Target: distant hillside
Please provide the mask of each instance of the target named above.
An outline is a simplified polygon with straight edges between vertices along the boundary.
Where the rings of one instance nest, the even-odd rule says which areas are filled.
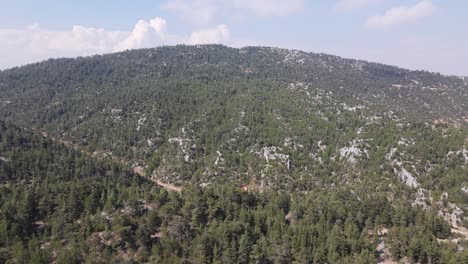
[[[427,130],[444,138],[444,131],[431,131],[431,123],[465,128],[468,114],[468,88],[466,79],[424,72],[415,72],[384,65],[340,58],[335,56],[264,47],[230,48],[218,45],[201,46],[180,46],[131,51],[101,56],[73,59],[58,59],[0,72],[0,117],[26,127],[34,127],[97,152],[115,155],[133,160],[140,165],[149,165],[158,175],[171,181],[194,181],[207,183],[212,177],[234,173],[233,177],[242,184],[260,184],[263,168],[271,159],[282,166],[271,169],[290,176],[280,180],[294,186],[299,183],[294,179],[332,173],[348,174],[348,169],[338,172],[336,157],[357,156],[351,159],[358,161],[360,156],[380,157],[375,166],[385,163],[384,155],[375,155],[371,152],[387,153],[400,142],[405,130],[413,134],[419,130]],[[458,136],[451,150],[445,145],[440,157],[451,151],[465,153],[463,136]],[[386,138],[376,146],[368,139],[377,137],[376,133],[384,134]],[[322,180],[312,179],[299,189],[310,188],[310,183],[323,184]],[[466,134],[466,129],[460,128],[459,133]]]
[[[180,46],[131,51],[87,58],[50,60],[46,62],[3,71],[0,76],[2,93],[6,93],[3,97],[14,100],[20,91],[27,94],[20,94],[23,100],[39,92],[46,93],[38,98],[50,99],[68,94],[72,88],[83,94],[89,89],[96,90],[95,85],[125,86],[130,83],[147,80],[168,80],[233,81],[241,79],[274,81],[285,85],[302,82],[316,88],[334,92],[338,98],[356,100],[404,113],[410,116],[426,119],[441,119],[448,118],[459,121],[468,115],[467,95],[468,79],[461,77],[450,77],[422,71],[411,71],[385,65],[341,58],[336,56],[265,47],[249,47],[238,49],[215,45],[205,46]]]
[[[317,192],[326,193],[332,203],[343,200],[343,192],[363,203],[362,215],[374,197],[385,200],[387,214],[398,215],[395,208],[415,208],[411,221],[396,223],[395,218],[376,227],[423,225],[418,215],[424,210],[444,218],[452,227],[454,233],[467,234],[468,221],[468,79],[418,71],[411,71],[385,65],[341,58],[335,56],[264,47],[230,48],[218,45],[164,47],[73,59],[57,59],[0,72],[0,119],[37,135],[46,135],[55,141],[83,151],[95,162],[110,157],[121,166],[131,165],[135,171],[162,182],[175,185],[206,198],[213,189],[220,198],[226,194],[226,185],[235,190],[276,196],[289,192],[293,201],[298,195],[313,196],[311,204],[321,199],[314,196]],[[437,244],[436,235],[440,239],[459,239],[448,235],[447,228],[439,224],[433,236],[426,240]],[[368,258],[368,251],[359,256],[349,253],[340,255],[343,259]],[[391,253],[398,259],[412,254],[404,245],[405,251]],[[198,240],[202,230],[197,224],[194,228]],[[166,218],[169,229],[179,225]],[[224,249],[238,247],[233,241],[233,245],[218,245]],[[178,210],[186,218],[191,211]],[[374,213],[370,221],[374,221],[382,212]],[[400,234],[388,240],[406,239]],[[366,232],[360,219],[359,232]],[[191,255],[181,250],[178,257]],[[258,210],[268,210],[263,203]],[[213,218],[224,220],[225,214]],[[321,252],[316,259],[324,260]],[[327,259],[337,260],[335,254]],[[170,253],[162,261],[171,259]],[[19,180],[12,176],[8,181]],[[357,219],[357,213],[349,219]],[[334,224],[336,219],[328,219]]]

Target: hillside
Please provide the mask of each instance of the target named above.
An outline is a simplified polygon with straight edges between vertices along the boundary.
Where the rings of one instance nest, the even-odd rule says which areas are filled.
[[[8,98],[15,100],[18,90],[31,95],[40,91],[46,93],[49,100],[51,96],[67,95],[71,89],[76,89],[81,93],[85,93],[92,89],[96,91],[97,86],[127,87],[146,80],[171,80],[228,81],[233,82],[240,79],[273,81],[286,88],[289,84],[303,83],[311,88],[324,90],[336,93],[337,98],[343,100],[347,98],[353,102],[373,104],[379,107],[386,106],[387,110],[407,112],[423,119],[449,118],[460,121],[468,115],[466,101],[468,80],[463,77],[449,77],[434,73],[419,71],[410,71],[390,66],[342,58],[330,55],[263,47],[249,47],[238,49],[215,45],[203,46],[180,46],[141,50],[85,58],[50,60],[44,63],[3,71],[1,86],[2,91],[8,92]],[[50,88],[56,94],[50,94]]]
[[[456,238],[456,234],[450,234],[450,226],[432,210],[427,211],[413,207],[402,199],[388,200],[383,193],[357,194],[350,188],[343,186],[333,192],[318,189],[312,194],[293,194],[246,192],[229,185],[202,188],[194,186],[180,193],[163,191],[153,183],[133,174],[125,167],[109,159],[96,160],[91,156],[37,134],[0,121],[0,194],[0,262],[17,263],[107,263],[115,261],[122,263],[198,263],[203,262],[226,263],[288,263],[292,261],[316,263],[331,262],[354,263],[371,263],[377,259],[402,258],[439,263],[459,263],[468,256],[448,242],[436,242]]]
[[[220,197],[226,194],[220,188],[249,191],[260,199],[290,193],[289,200],[294,201],[303,194],[313,203],[329,196],[330,201],[348,201],[353,198],[367,206],[376,198],[390,208],[387,214],[394,215],[397,207],[415,211],[412,217],[428,212],[446,219],[455,232],[465,232],[468,222],[468,79],[420,71],[411,71],[391,66],[342,58],[330,55],[263,47],[231,48],[218,45],[163,47],[82,58],[52,60],[0,72],[0,120],[21,128],[36,136],[44,135],[67,148],[71,148],[98,163],[107,160],[153,179],[142,184],[148,188],[156,182],[176,185],[186,190],[180,195],[189,201],[191,192],[199,191],[202,200],[214,192]],[[366,228],[399,227],[395,219],[379,222],[372,216],[368,227],[357,225],[359,232],[367,232]],[[339,259],[366,258],[367,253],[357,256],[354,250],[339,255]],[[429,240],[456,238],[445,233],[441,236],[439,228]],[[408,249],[392,253],[396,258],[411,257]],[[421,219],[412,218],[400,226],[422,225]],[[293,203],[307,214],[310,204]],[[270,210],[268,204],[262,204],[257,210]],[[325,233],[331,232],[336,219],[330,220],[330,227]],[[355,212],[348,221],[354,221],[360,212]],[[336,209],[348,211],[359,205],[353,204],[348,208]],[[318,220],[313,220],[298,219],[303,224]],[[216,244],[224,249],[237,246]],[[18,180],[16,175],[2,181]],[[181,251],[178,257],[191,255]],[[374,213],[374,217],[380,218],[382,212]],[[328,260],[337,260],[332,253]],[[170,212],[183,215],[188,212]],[[199,210],[211,208],[212,204]]]

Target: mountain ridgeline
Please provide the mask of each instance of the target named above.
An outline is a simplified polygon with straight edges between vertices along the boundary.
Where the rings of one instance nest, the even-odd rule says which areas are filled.
[[[0,86],[1,91],[14,99],[26,99],[16,97],[19,88],[26,95],[41,92],[46,93],[40,97],[63,96],[73,92],[86,94],[89,88],[97,92],[96,86],[128,87],[130,85],[149,80],[186,80],[208,82],[212,81],[233,82],[241,80],[258,80],[274,82],[280,85],[295,83],[304,83],[314,88],[319,88],[336,94],[337,98],[371,104],[389,110],[405,112],[410,117],[428,119],[445,118],[463,122],[468,113],[467,92],[468,78],[460,77],[450,77],[423,71],[410,71],[391,66],[355,60],[345,59],[331,55],[310,53],[294,50],[260,47],[249,47],[237,49],[214,45],[206,46],[180,46],[131,51],[101,56],[95,56],[86,58],[50,60],[46,62],[3,71]]]
[[[369,263],[391,259],[427,263],[462,263],[467,260],[468,192],[468,78],[405,69],[329,55],[265,47],[231,48],[219,45],[163,47],[72,59],[56,59],[0,72],[0,118],[3,129],[0,139],[0,179],[3,207],[0,222],[0,259],[67,263],[88,261],[105,262],[115,258],[121,262],[242,263]],[[183,190],[180,194],[157,187],[155,182],[164,187],[175,185]],[[41,189],[72,198],[49,197]],[[30,205],[30,191],[42,204]],[[74,204],[74,199],[85,202]]]

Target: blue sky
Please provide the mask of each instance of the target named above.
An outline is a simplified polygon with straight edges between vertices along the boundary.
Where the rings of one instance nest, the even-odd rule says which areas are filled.
[[[0,70],[46,59],[50,57],[67,57],[82,56],[163,45],[219,43],[235,47],[251,45],[272,46],[333,54],[351,58],[364,59],[414,69],[422,69],[447,74],[468,76],[468,19],[465,14],[468,9],[468,1],[458,0],[311,0],[154,0],[125,1],[87,0],[76,1],[57,0],[0,0]]]

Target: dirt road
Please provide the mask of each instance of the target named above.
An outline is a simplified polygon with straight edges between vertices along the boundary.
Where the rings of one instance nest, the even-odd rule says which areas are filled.
[[[74,148],[74,149],[98,159],[103,158],[97,154],[98,152],[91,153],[87,151],[81,147],[74,144],[72,142],[56,138],[51,136],[46,132],[41,131],[35,128],[31,129],[35,133],[39,133],[42,137],[47,138],[57,143],[63,144],[65,146]],[[164,183],[159,180],[152,178],[146,176],[143,167],[139,166],[133,166],[132,168],[133,172],[139,176],[143,177],[150,180],[155,183],[159,186],[167,190],[172,191],[181,192],[183,187],[178,187],[168,183]],[[126,166],[130,166],[129,162],[118,158],[113,156],[110,157],[116,161],[121,163]]]

